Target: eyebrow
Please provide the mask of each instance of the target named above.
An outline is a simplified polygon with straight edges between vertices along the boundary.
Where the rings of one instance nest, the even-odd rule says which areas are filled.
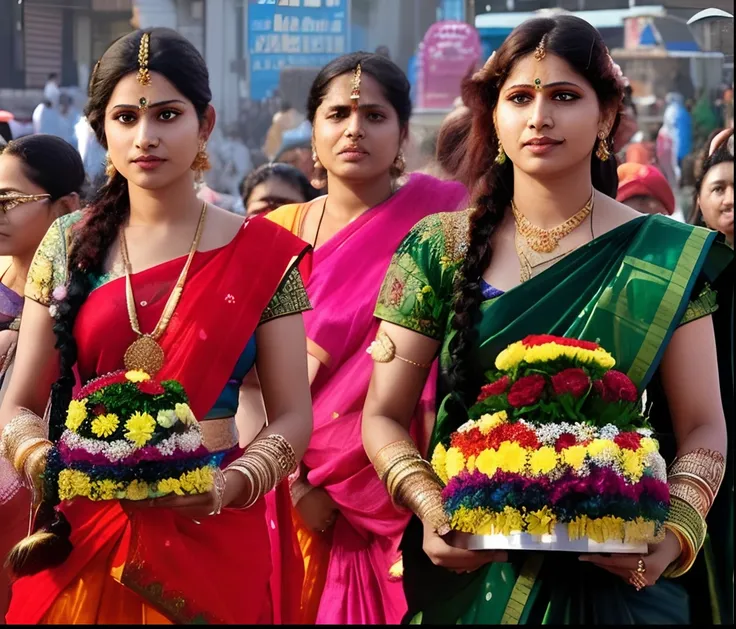
[[[709,187],[710,186],[718,185],[725,186],[730,184],[732,183],[725,180],[716,180],[714,181],[708,182]]]
[[[170,100],[162,101],[155,103],[149,104],[147,108],[153,108],[178,103],[176,104],[186,105],[183,101],[175,99]],[[122,109],[139,109],[140,105],[121,104],[114,107],[113,106],[113,110]]]
[[[542,85],[543,89],[564,86],[570,87],[571,86],[576,88],[582,90],[582,88],[576,84],[571,82],[564,81],[560,81]],[[535,86],[531,84],[517,84],[509,87],[506,91],[518,88],[535,88]]]

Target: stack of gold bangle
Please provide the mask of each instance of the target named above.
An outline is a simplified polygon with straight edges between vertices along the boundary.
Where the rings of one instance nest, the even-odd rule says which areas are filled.
[[[680,557],[664,571],[664,576],[672,578],[685,574],[692,566],[705,539],[707,528],[705,519],[714,501],[723,478],[725,470],[725,461],[723,455],[718,452],[701,448],[676,459],[671,465],[668,476],[671,503],[670,510],[665,526],[669,530],[678,538],[682,551]]]
[[[243,504],[234,508],[245,509],[251,507],[263,496],[272,490],[285,478],[295,471],[297,464],[296,456],[292,447],[282,435],[272,434],[262,439],[258,439],[249,446],[243,455],[228,466],[225,471],[235,471],[245,476],[248,480],[250,488],[250,494]]]
[[[397,441],[383,447],[374,457],[373,464],[380,479],[384,482],[395,505],[409,508],[425,523],[430,525],[438,534],[443,535],[450,531],[450,524],[443,507],[441,495],[442,485],[428,462],[424,460],[412,441]]]
[[[45,467],[46,459],[52,444],[47,437],[46,422],[34,413],[26,409],[21,409],[20,413],[13,418],[4,428],[0,437],[0,456],[4,456],[8,460],[23,479],[26,487],[33,490],[40,490],[40,477]]]

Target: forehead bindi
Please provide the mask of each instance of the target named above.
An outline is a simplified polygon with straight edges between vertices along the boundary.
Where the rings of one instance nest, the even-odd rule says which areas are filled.
[[[534,86],[536,80],[540,79],[542,87],[549,84],[565,83],[578,86],[582,89],[587,90],[593,89],[587,80],[573,69],[564,59],[548,51],[541,61],[536,60],[533,52],[517,61],[504,84],[504,90],[517,85]]]
[[[107,111],[124,104],[138,106],[144,97],[148,103],[153,103],[177,100],[187,104],[187,100],[168,79],[159,73],[151,72],[151,85],[143,86],[137,81],[137,73],[133,72],[122,78],[115,87],[107,107]]]
[[[353,90],[353,72],[335,78],[331,83],[323,101],[323,106],[328,107],[341,107],[345,106],[352,107],[356,102],[350,98]],[[360,97],[359,102],[360,106],[369,105],[375,105],[385,107],[390,107],[390,103],[386,99],[378,82],[371,76],[364,72],[361,77],[360,88]]]

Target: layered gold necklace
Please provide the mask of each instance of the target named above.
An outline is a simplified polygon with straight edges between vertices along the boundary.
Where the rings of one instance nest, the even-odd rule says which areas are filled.
[[[124,356],[124,364],[127,370],[141,370],[153,376],[163,367],[165,355],[158,341],[167,328],[181,297],[191,264],[198,248],[202,233],[208,204],[204,202],[194,238],[187,259],[174,288],[167,301],[161,316],[153,331],[145,335],[140,329],[131,280],[131,269],[124,230],[120,231],[120,245],[126,280],[126,300],[129,319],[133,331],[138,335],[138,339],[128,347]]]
[[[547,230],[532,224],[516,206],[512,198],[511,204],[516,226],[515,245],[520,264],[520,278],[522,283],[531,278],[535,268],[563,257],[573,250],[549,258],[549,255],[557,250],[562,239],[571,233],[587,219],[593,211],[595,195],[592,191],[590,198],[583,208],[562,224]]]

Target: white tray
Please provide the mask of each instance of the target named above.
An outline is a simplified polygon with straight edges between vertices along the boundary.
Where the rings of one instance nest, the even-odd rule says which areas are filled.
[[[649,546],[645,543],[633,543],[611,542],[599,543],[587,538],[572,540],[568,537],[566,524],[558,523],[551,535],[533,535],[526,533],[513,533],[507,536],[498,534],[494,535],[477,535],[453,531],[446,538],[448,543],[456,547],[472,550],[518,550],[541,551],[561,551],[581,553],[609,553],[646,554]]]

